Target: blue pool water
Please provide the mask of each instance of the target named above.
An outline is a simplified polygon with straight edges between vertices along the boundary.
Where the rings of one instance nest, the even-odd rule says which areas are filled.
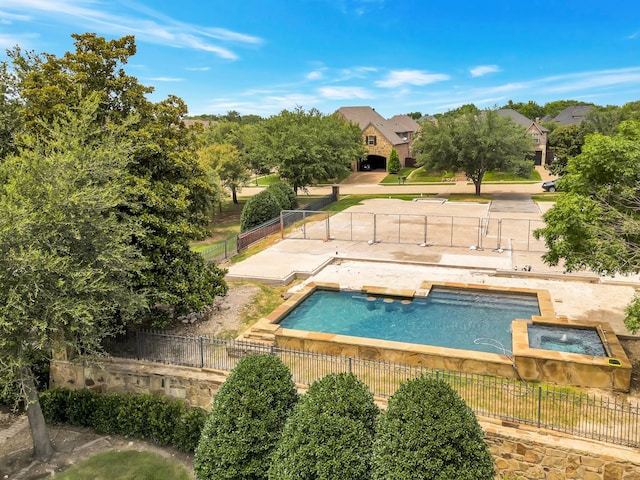
[[[316,290],[279,323],[285,328],[388,340],[494,353],[504,353],[503,348],[511,352],[511,322],[517,318],[527,319],[540,313],[536,294],[506,294],[445,288],[432,288],[427,298],[401,299],[397,298],[371,297],[359,292]]]
[[[535,325],[529,325],[528,330],[529,346],[533,348],[599,356],[608,356],[599,335],[595,329],[576,328],[561,326]]]

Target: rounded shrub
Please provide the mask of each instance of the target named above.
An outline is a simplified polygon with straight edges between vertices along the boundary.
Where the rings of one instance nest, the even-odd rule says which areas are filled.
[[[183,412],[176,426],[173,436],[173,446],[185,452],[195,452],[207,417],[207,413],[204,409],[197,407],[193,407]]]
[[[281,439],[273,456],[269,470],[269,480],[285,480],[303,479],[332,480],[338,478],[347,478],[351,480],[368,479],[370,474],[372,447],[376,419],[379,412],[367,387],[352,374],[331,374],[313,383],[297,405],[285,425]]]
[[[240,228],[242,232],[246,231],[279,216],[281,209],[277,197],[267,189],[249,198],[245,204],[241,213]]]
[[[281,210],[292,210],[298,208],[298,202],[296,194],[292,187],[284,181],[279,181],[270,185],[267,190],[276,196],[281,207]]]
[[[377,426],[373,449],[372,480],[395,478],[446,480],[489,480],[495,477],[493,461],[485,442],[483,432],[472,411],[453,389],[446,383],[423,376],[403,383],[389,401],[387,410],[382,414]]]
[[[197,479],[258,479],[267,478],[266,473],[272,452],[278,442],[286,420],[298,399],[297,391],[289,370],[277,357],[266,355],[252,355],[241,360],[218,391],[214,399],[211,412],[205,423],[195,456],[194,468]]]

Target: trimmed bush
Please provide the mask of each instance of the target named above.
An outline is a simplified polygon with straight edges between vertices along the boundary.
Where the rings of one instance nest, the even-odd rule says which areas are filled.
[[[483,432],[472,411],[448,384],[431,378],[423,377],[404,382],[390,399],[387,410],[383,413],[377,427],[373,450],[372,480],[400,479],[471,480],[492,480],[495,476],[493,461],[485,442]]]
[[[268,189],[271,193],[275,195],[279,203],[282,210],[292,210],[298,208],[298,201],[297,196],[295,192],[286,182],[282,181],[278,181],[269,186]]]
[[[194,451],[203,427],[206,412],[200,408],[187,409],[181,401],[160,396],[145,394],[99,394],[86,389],[74,390],[54,388],[40,394],[40,401],[45,418],[48,423],[67,423],[77,426],[90,427],[103,434],[114,434],[148,440],[164,446],[173,446],[184,451]]]
[[[396,174],[400,171],[401,167],[399,158],[397,150],[393,147],[392,149],[389,156],[388,165],[388,169],[389,173]]]
[[[279,439],[286,420],[298,399],[296,388],[288,368],[276,357],[268,355],[253,355],[242,359],[216,394],[197,449],[194,463],[196,478],[200,480],[209,479],[260,479],[267,478],[266,474],[271,454]]]
[[[269,470],[269,480],[288,480],[309,479],[330,480],[341,478],[356,480],[370,478],[370,468],[375,422],[379,412],[367,387],[352,374],[331,374],[313,383],[297,405],[286,423],[281,439],[273,456]]]
[[[277,198],[273,193],[266,189],[248,199],[243,208],[240,221],[240,228],[242,232],[249,230],[279,216],[281,208]]]

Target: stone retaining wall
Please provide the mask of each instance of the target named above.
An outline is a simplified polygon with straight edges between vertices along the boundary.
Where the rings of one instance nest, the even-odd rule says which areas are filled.
[[[521,480],[551,480],[572,479],[595,480],[640,480],[640,450],[574,438],[530,428],[503,426],[480,418],[495,463],[498,479]],[[209,409],[213,397],[226,378],[226,373],[212,370],[158,364],[132,360],[109,360],[96,365],[83,364],[59,360],[54,360],[51,365],[51,385],[72,388],[87,388],[103,392],[138,393],[154,393],[182,399],[192,405]]]

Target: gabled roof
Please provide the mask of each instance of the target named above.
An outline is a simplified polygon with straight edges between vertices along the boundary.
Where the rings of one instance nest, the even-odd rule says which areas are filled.
[[[393,145],[397,145],[407,143],[408,139],[399,137],[397,133],[414,132],[419,129],[418,123],[406,115],[397,115],[387,120],[379,114],[372,108],[367,106],[360,107],[342,107],[336,111],[343,116],[346,120],[357,123],[362,131],[371,125],[377,130]]]
[[[590,106],[571,106],[573,107],[568,107],[559,113],[559,114],[552,120],[560,125],[580,125],[584,119],[585,115],[594,107]]]
[[[419,128],[419,124],[412,118],[407,115],[396,115],[392,117],[387,121],[394,125],[396,132],[416,132]]]
[[[342,107],[337,110],[346,120],[357,123],[360,127],[362,131],[365,129],[369,123],[383,122],[386,120],[372,108],[367,106],[353,106],[351,107]]]
[[[504,117],[510,118],[513,122],[525,128],[529,128],[533,122],[532,120],[528,118],[516,111],[512,109],[499,109],[495,111],[499,116]]]
[[[549,132],[549,130],[538,123],[529,119],[523,115],[516,111],[512,109],[500,109],[495,112],[502,117],[507,117],[517,124],[522,126],[528,130],[533,126],[541,133]]]

